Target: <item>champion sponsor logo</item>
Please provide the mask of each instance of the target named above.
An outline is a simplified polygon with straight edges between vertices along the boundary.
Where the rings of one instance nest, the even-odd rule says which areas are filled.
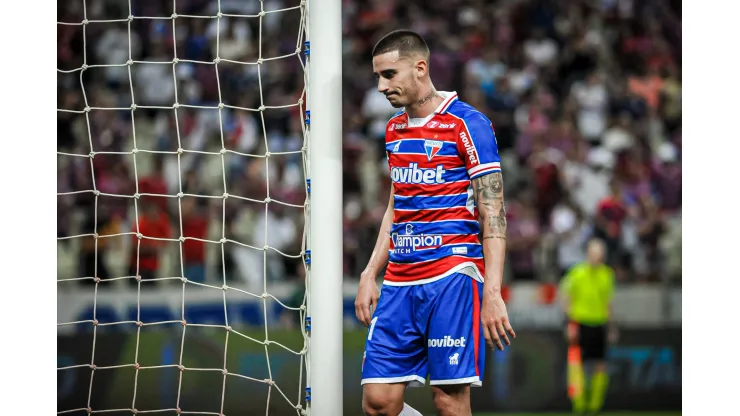
[[[401,254],[408,254],[414,251],[422,249],[427,249],[440,247],[442,244],[442,237],[437,235],[427,235],[423,234],[417,235],[413,235],[413,224],[406,224],[405,229],[406,235],[402,235],[396,232],[391,235],[394,246],[394,253]]]
[[[476,152],[473,146],[472,142],[465,132],[461,132],[459,136],[463,144],[471,165],[477,164],[479,162],[476,156]]]
[[[466,337],[454,338],[448,335],[447,335],[442,338],[438,339],[434,339],[432,338],[428,339],[428,347],[432,348],[439,347],[465,347],[466,343]]]
[[[417,163],[409,163],[408,167],[393,167],[391,170],[391,178],[394,183],[417,184],[439,184],[444,183],[443,174],[446,172],[442,165],[439,165],[434,168],[419,168]]]
[[[423,234],[417,235],[402,235],[394,232],[391,236],[394,246],[394,253],[399,254],[410,254],[410,253],[418,250],[436,248],[442,246],[442,237],[438,235],[427,235]]]
[[[433,140],[425,140],[424,144],[425,150],[427,157],[430,162],[434,156],[439,152],[443,145],[443,141]]]

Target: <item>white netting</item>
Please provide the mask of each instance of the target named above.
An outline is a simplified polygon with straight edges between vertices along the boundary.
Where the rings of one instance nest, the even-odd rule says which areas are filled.
[[[225,413],[224,404],[228,379],[241,378],[265,385],[266,398],[246,397],[248,401],[267,400],[266,408],[269,413],[271,398],[276,395],[298,414],[305,414],[307,407],[304,389],[304,371],[308,372],[306,356],[308,345],[305,286],[302,304],[289,306],[270,293],[268,274],[268,256],[277,255],[297,259],[307,275],[308,182],[301,179],[304,203],[283,202],[271,196],[270,159],[292,155],[299,158],[303,167],[302,178],[307,178],[307,148],[308,130],[304,122],[307,75],[304,52],[307,20],[306,1],[295,1],[292,7],[280,1],[243,0],[254,3],[255,14],[238,14],[222,13],[222,0],[212,0],[213,15],[178,14],[178,0],[172,0],[172,14],[168,16],[135,15],[135,0],[128,0],[128,15],[117,19],[89,20],[89,9],[96,0],[81,0],[83,20],[76,22],[57,22],[58,26],[80,26],[82,31],[82,66],[72,69],[57,69],[58,74],[79,74],[79,87],[83,99],[79,108],[58,108],[58,112],[84,115],[89,152],[58,152],[58,158],[89,159],[92,173],[92,188],[58,192],[58,197],[88,194],[94,195],[93,232],[62,236],[57,240],[94,239],[95,275],[58,279],[59,288],[85,281],[94,282],[91,319],[58,323],[58,329],[87,326],[92,332],[92,356],[88,362],[58,367],[58,372],[87,369],[91,371],[87,400],[78,407],[58,410],[59,414],[108,412],[200,414],[220,415]],[[297,100],[287,105],[267,105],[268,99],[263,93],[264,65],[272,60],[298,60],[303,75],[301,93]],[[86,73],[95,68],[120,68],[127,71],[131,106],[92,106],[85,83]],[[128,34],[128,58],[121,63],[88,64],[88,27],[100,24],[126,24]],[[183,201],[187,198],[222,199],[221,239],[213,240],[185,236],[183,232]],[[264,246],[256,246],[227,237],[227,198],[264,205]],[[130,407],[101,409],[92,407],[96,372],[132,367],[135,372]],[[178,58],[178,19],[202,19],[216,24],[214,60],[203,61]],[[137,60],[135,51],[141,47],[132,36],[132,23],[146,19],[171,23],[174,57],[167,61]],[[172,407],[153,409],[137,409],[137,397],[144,393],[137,390],[141,370],[178,369],[176,401]],[[222,373],[221,408],[194,411],[182,406],[181,388],[184,374],[197,371]],[[213,66],[218,92],[218,105],[187,104],[178,100],[178,78],[183,73],[178,67],[184,64]],[[170,105],[137,105],[137,94],[141,94],[131,70],[143,65],[171,66],[175,101]],[[137,146],[136,113],[151,111],[172,111],[175,123],[169,127],[177,142],[176,151],[146,150]],[[101,111],[130,112],[131,136],[127,152],[96,150],[91,115]],[[140,365],[140,335],[153,327],[167,329],[182,325],[178,363],[173,364]],[[139,192],[140,175],[136,165],[147,155],[176,157],[178,193],[168,195]],[[201,144],[189,149],[181,137],[181,123],[177,114],[185,109],[217,111],[220,151],[209,151]],[[183,365],[183,351],[187,349],[186,331],[224,331],[223,366],[218,368],[194,368]],[[222,282],[192,281],[187,278],[182,247],[190,240],[220,246]],[[269,223],[268,208],[276,204],[301,211],[302,242],[300,252],[286,253],[268,244],[272,230]],[[130,156],[136,190],[132,195],[103,192],[96,183],[95,159],[105,155]],[[114,326],[135,328],[136,343],[133,361],[106,365],[96,364],[96,340],[101,329]],[[264,160],[265,199],[230,193],[227,184],[230,156]],[[226,59],[221,56],[222,22],[228,19],[233,25],[241,19],[258,19],[258,33],[252,33],[256,59],[250,62]],[[223,101],[219,66],[233,64],[255,75],[259,90],[251,93],[259,95],[259,106],[255,109]],[[241,152],[228,145],[223,135],[226,116],[237,112],[255,112],[262,125],[254,135],[263,141],[264,151],[260,155]],[[105,239],[137,238],[131,248],[135,253],[135,275],[102,278],[97,274],[100,263],[98,247]],[[279,56],[265,56],[263,49],[272,39],[263,39],[263,22],[272,15],[289,11],[300,14],[294,52]],[[173,243],[179,246],[179,275],[167,277],[153,276],[143,279],[139,270],[142,242],[159,241],[164,244]],[[172,280],[168,290],[177,292],[181,300],[179,319],[144,323],[140,314],[142,297],[146,297],[141,285],[163,285]],[[223,191],[212,196],[183,191],[183,174],[196,157],[220,157]],[[176,202],[178,215],[174,217],[175,231],[169,238],[153,237],[140,231],[142,198],[156,197]],[[136,282],[136,319],[111,322],[99,322],[98,310],[99,298],[107,291],[121,291],[113,281]],[[264,115],[271,110],[291,110],[292,117],[300,117],[302,147],[296,150],[270,151],[271,145]],[[256,339],[230,326],[227,296],[251,297],[262,302],[264,317],[264,339]],[[263,346],[269,377],[261,378],[243,374],[227,365],[229,339],[236,337]],[[268,331],[268,301],[275,302],[298,315],[304,344],[296,350],[270,339]],[[186,298],[190,291],[221,291],[223,300],[224,326],[186,322]],[[226,279],[236,271],[227,269],[226,253],[229,243],[261,254],[262,280],[258,288]],[[98,225],[98,206],[101,197],[126,199],[133,202],[133,229],[129,232],[101,232]],[[279,386],[272,374],[269,350],[272,345],[300,357],[300,371],[296,386]]]

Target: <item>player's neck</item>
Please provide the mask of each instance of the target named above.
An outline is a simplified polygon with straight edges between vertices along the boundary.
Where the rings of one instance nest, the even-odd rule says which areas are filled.
[[[433,86],[429,86],[420,96],[421,98],[412,104],[406,107],[406,112],[410,118],[425,118],[434,112],[437,107],[441,104],[444,99],[436,90]]]

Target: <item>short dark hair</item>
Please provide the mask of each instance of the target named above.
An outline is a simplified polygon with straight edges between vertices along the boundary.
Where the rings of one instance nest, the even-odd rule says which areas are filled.
[[[373,57],[390,52],[398,51],[401,57],[405,57],[414,54],[421,54],[427,62],[430,56],[430,52],[428,46],[423,38],[416,32],[409,30],[402,29],[393,31],[387,34],[377,42],[372,52]]]

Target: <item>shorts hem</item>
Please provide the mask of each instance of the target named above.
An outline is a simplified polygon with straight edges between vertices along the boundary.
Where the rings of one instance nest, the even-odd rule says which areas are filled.
[[[372,378],[363,378],[361,381],[361,385],[370,384],[388,384],[408,382],[408,387],[420,387],[424,386],[426,382],[425,378],[423,378],[417,375],[409,375],[411,376],[394,377]]]
[[[430,380],[430,385],[450,385],[469,384],[474,387],[482,387],[482,382],[478,376],[471,377],[454,379]]]

